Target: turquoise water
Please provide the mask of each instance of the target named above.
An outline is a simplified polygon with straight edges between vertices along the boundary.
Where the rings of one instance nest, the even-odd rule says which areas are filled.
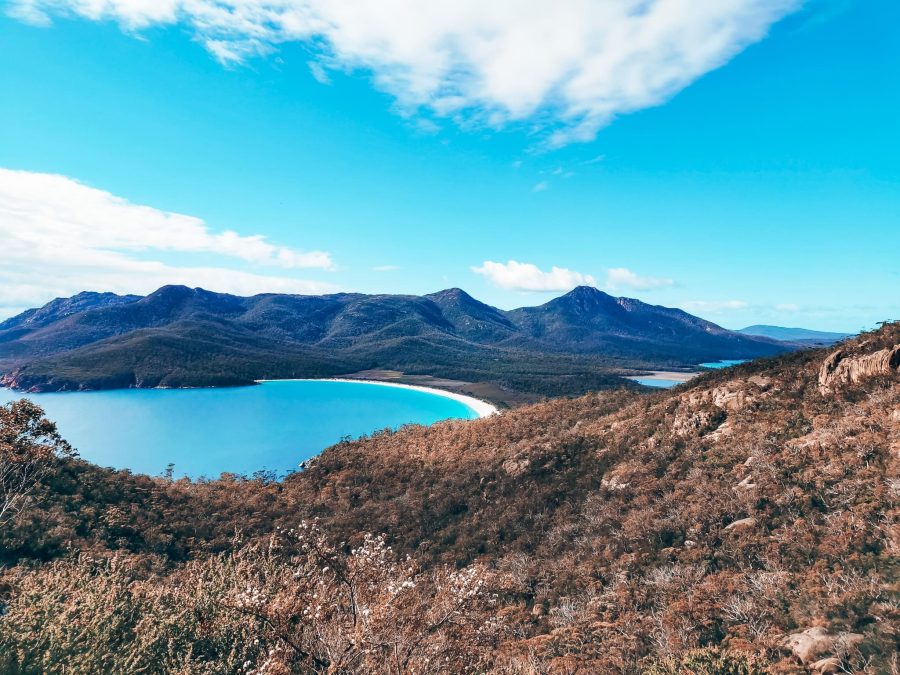
[[[280,475],[347,436],[356,437],[389,427],[393,429],[408,423],[429,424],[449,418],[470,419],[478,415],[463,403],[427,392],[362,383],[307,381],[283,381],[245,387],[209,389],[131,389],[107,391],[28,394],[57,424],[60,432],[79,452],[82,457],[96,464],[157,475],[173,462],[176,475],[217,477],[223,471],[249,475],[261,469],[275,470]],[[0,388],[0,404],[26,395]]]
[[[630,378],[631,379],[643,385],[652,387],[665,388],[670,388],[683,383],[681,381],[666,379],[652,379],[637,377]]]
[[[746,359],[730,360],[726,359],[720,361],[704,363],[700,363],[699,366],[707,368],[715,369],[719,369],[724,368],[743,363],[747,361]]]

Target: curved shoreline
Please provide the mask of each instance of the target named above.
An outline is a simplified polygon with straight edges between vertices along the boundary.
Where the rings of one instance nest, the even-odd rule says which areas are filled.
[[[475,413],[479,419],[500,413],[497,407],[485,401],[469,396],[431,387],[373,380],[346,378],[286,378],[284,379],[268,379],[254,380],[258,383],[294,381],[321,382],[334,382],[359,383],[407,389],[440,396],[454,400],[463,404]]]

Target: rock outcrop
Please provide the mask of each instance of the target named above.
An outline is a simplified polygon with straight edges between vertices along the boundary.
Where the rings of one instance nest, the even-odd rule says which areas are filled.
[[[752,517],[742,518],[743,519],[736,520],[731,523],[724,528],[725,531],[738,530],[746,529],[754,527],[756,524],[756,519]]]
[[[843,671],[841,660],[835,657],[828,657],[815,662],[809,666],[812,672],[822,675],[833,675]]]
[[[865,355],[851,356],[843,350],[838,350],[829,355],[820,369],[818,380],[819,391],[824,395],[832,393],[842,385],[851,384],[856,384],[868,378],[896,373],[900,373],[900,344]]]
[[[753,400],[753,396],[748,391],[743,381],[739,380],[728,385],[718,386],[711,389],[690,392],[685,398],[689,405],[696,406],[709,403],[723,409],[734,412],[741,410]]]
[[[718,428],[724,419],[723,410],[714,408],[685,414],[676,415],[672,425],[673,434],[682,437],[693,435],[701,435],[706,432],[713,431]]]
[[[863,641],[863,636],[856,633],[849,633],[831,634],[824,628],[820,626],[815,626],[798,633],[787,635],[781,640],[781,646],[794,655],[801,665],[807,666],[815,672],[824,673],[836,672],[834,669],[835,665],[840,666],[840,658],[834,655],[856,648]]]

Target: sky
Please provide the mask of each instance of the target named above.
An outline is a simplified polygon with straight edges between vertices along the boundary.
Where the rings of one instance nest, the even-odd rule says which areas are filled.
[[[732,329],[759,323],[853,332],[900,316],[900,4],[892,0],[730,0],[699,4],[685,0],[455,1],[383,0],[6,0],[0,14],[0,317],[84,290],[145,293],[170,282],[234,293],[347,291],[422,294],[457,285],[487,303],[505,308],[541,304],[581,283],[655,304],[679,307]]]

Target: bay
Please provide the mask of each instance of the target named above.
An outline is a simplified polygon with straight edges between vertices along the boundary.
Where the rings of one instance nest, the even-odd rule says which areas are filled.
[[[256,386],[206,389],[128,389],[103,391],[27,394],[0,388],[0,403],[27,397],[37,403],[84,459],[99,465],[154,475],[164,472],[168,464],[174,464],[174,476],[215,477],[224,472],[248,475],[263,469],[282,475],[345,437],[354,438],[386,428],[394,429],[409,423],[428,425],[449,418],[468,419],[479,415],[462,402],[424,391],[357,382],[306,380],[264,382]]]

